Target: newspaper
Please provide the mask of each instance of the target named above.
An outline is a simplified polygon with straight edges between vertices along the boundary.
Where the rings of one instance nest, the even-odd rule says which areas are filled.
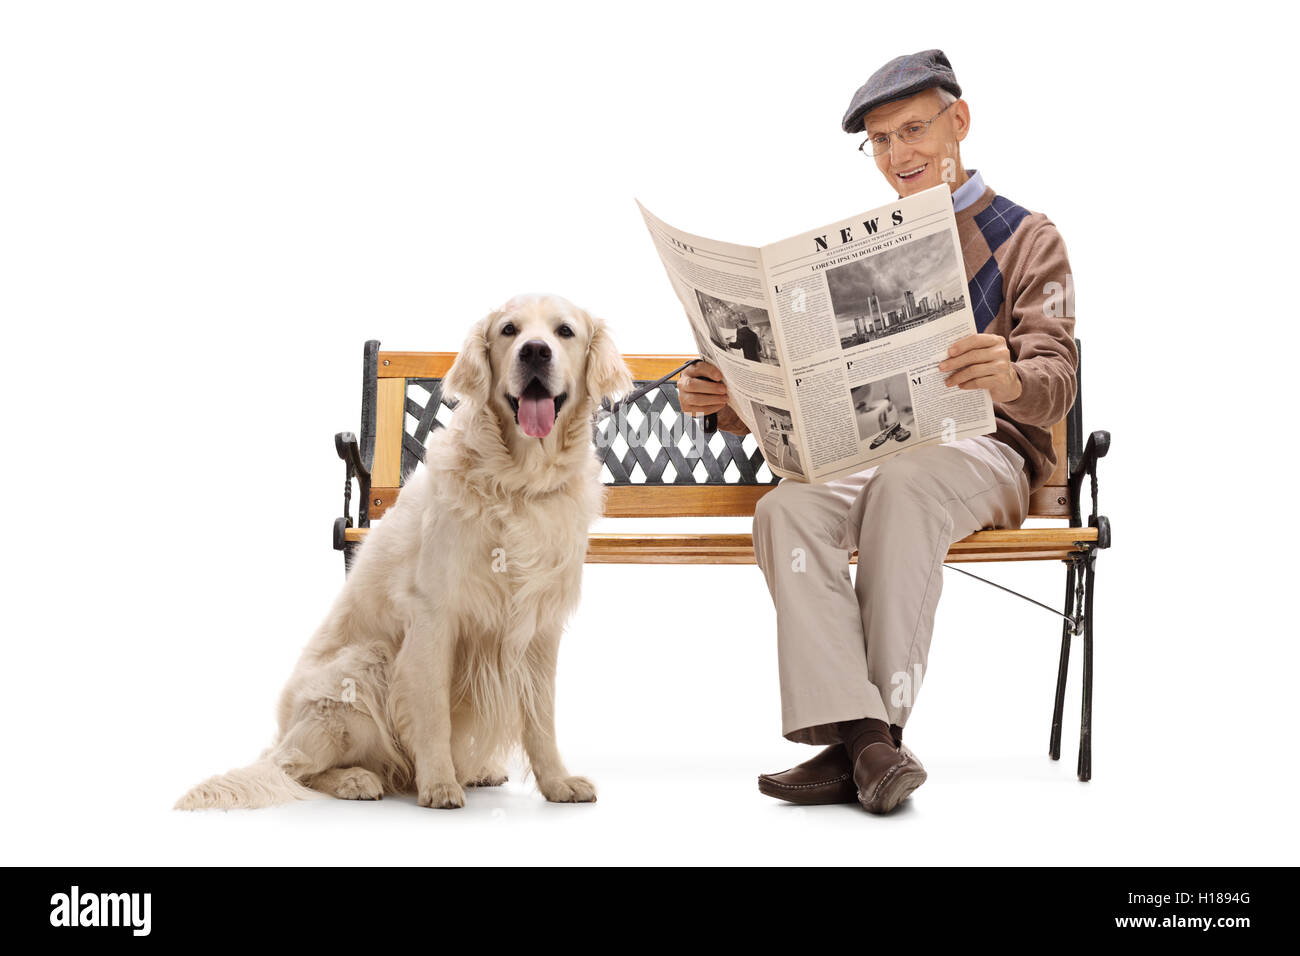
[[[730,244],[682,232],[657,219],[637,201],[674,290],[685,308],[701,357],[719,367],[727,383],[732,406],[759,441],[772,472],[785,478],[820,483],[852,474],[910,448],[993,432],[996,423],[988,390],[947,387],[938,367],[951,343],[976,332],[949,188],[939,185],[866,213],[760,248]]]

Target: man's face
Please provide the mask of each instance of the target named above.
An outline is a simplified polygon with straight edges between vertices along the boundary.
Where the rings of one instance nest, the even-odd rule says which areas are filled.
[[[964,100],[958,100],[934,118],[944,108],[937,90],[928,89],[908,98],[884,104],[872,110],[865,118],[866,136],[890,133],[890,149],[874,158],[878,168],[900,196],[907,196],[942,183],[954,189],[966,178],[961,164],[958,143],[965,138],[969,129],[969,110]],[[890,131],[901,130],[911,124],[922,124],[933,118],[926,134],[917,144],[905,144]]]

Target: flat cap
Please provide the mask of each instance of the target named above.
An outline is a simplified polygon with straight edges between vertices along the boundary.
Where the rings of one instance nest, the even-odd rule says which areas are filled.
[[[849,134],[864,130],[864,118],[874,108],[888,102],[910,96],[930,87],[941,87],[959,98],[962,92],[949,61],[941,50],[933,49],[895,58],[876,71],[854,95],[842,122],[843,130]]]

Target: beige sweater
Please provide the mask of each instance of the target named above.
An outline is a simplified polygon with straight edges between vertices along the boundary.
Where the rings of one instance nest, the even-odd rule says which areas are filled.
[[[978,330],[1004,336],[1024,389],[1014,402],[994,403],[996,426],[994,435],[1024,456],[1031,492],[1045,485],[1056,465],[1050,427],[1065,417],[1076,394],[1077,351],[1073,340],[1074,320],[1070,269],[1064,243],[1054,224],[1042,213],[1030,212],[987,188],[978,200],[955,214],[964,257],[970,300]],[[729,405],[719,412],[719,429],[739,435],[749,431]]]

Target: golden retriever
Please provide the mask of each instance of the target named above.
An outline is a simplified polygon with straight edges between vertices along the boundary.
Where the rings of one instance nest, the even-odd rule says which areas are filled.
[[[551,802],[594,802],[597,788],[587,778],[569,774],[558,750],[554,729],[555,672],[561,631],[578,601],[590,525],[602,510],[604,492],[590,424],[601,398],[627,394],[633,381],[603,322],[558,296],[517,296],[475,324],[444,381],[445,391],[458,398],[450,424],[430,436],[424,467],[410,477],[399,498],[359,547],[343,590],[305,650],[279,701],[279,736],[254,764],[207,780],[180,797],[178,809],[257,807],[325,794],[344,799],[379,799],[383,793],[416,793],[420,807],[463,807],[466,786],[493,786],[505,782],[505,761],[520,744],[541,793]]]

